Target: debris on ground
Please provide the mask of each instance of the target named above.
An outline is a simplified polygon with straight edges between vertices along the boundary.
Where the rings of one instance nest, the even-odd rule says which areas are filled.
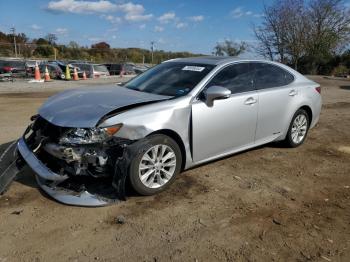
[[[119,215],[118,217],[117,215],[115,222],[118,224],[125,224],[126,220],[126,219],[123,215]]]
[[[11,213],[11,214],[15,215],[19,215],[25,210],[22,209],[20,210],[16,210]]]

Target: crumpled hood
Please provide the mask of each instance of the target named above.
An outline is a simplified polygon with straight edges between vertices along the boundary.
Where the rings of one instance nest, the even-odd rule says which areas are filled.
[[[39,110],[39,114],[48,121],[55,125],[65,127],[80,127],[84,128],[95,127],[101,118],[112,111],[120,109],[124,107],[137,104],[163,100],[171,98],[172,97],[142,92],[137,91],[114,85],[115,86],[103,87],[98,87],[91,89],[78,89],[65,91],[49,98],[42,106]]]

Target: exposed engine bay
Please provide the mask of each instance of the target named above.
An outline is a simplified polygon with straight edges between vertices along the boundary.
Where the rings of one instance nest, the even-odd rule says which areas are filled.
[[[30,131],[30,135],[26,134],[26,142],[37,155],[39,159],[43,162],[52,170],[58,174],[72,176],[91,176],[95,178],[113,176],[114,165],[117,159],[122,156],[123,149],[130,141],[113,137],[109,139],[92,141],[90,136],[85,129],[75,129],[75,137],[69,140],[69,134],[72,133],[72,129],[55,126],[40,117],[36,117]]]
[[[52,177],[43,177],[37,172],[36,178],[39,186],[51,196],[58,195],[57,201],[64,202],[60,197],[70,195],[80,199],[76,203],[78,205],[89,206],[99,206],[125,199],[125,180],[127,172],[128,160],[126,149],[133,141],[113,136],[106,137],[102,130],[94,129],[72,128],[55,126],[38,115],[32,117],[32,123],[24,133],[22,144],[20,140],[18,148],[20,152],[19,157],[25,153],[21,151],[21,145],[25,144],[28,148],[43,165],[54,174]],[[86,201],[80,201],[86,198],[94,198],[94,202],[89,199]],[[70,199],[67,203],[71,204],[75,202]],[[61,196],[60,192],[65,192]]]

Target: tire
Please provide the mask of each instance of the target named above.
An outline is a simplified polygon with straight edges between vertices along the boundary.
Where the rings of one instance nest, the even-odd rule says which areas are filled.
[[[305,140],[309,130],[310,122],[308,113],[303,109],[299,109],[294,115],[290,124],[287,135],[285,141],[284,141],[286,146],[293,148],[297,147],[304,143]],[[305,122],[304,126],[301,124]]]
[[[140,143],[140,147],[130,162],[129,175],[131,185],[138,194],[143,195],[153,195],[165,190],[167,188],[173,183],[175,178],[181,169],[182,161],[181,151],[178,144],[171,138],[165,135],[157,134],[146,138],[148,143]],[[164,160],[161,163],[160,160]]]

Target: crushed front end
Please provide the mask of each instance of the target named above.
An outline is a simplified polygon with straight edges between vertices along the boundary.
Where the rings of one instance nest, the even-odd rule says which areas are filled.
[[[123,170],[125,165],[124,160],[125,148],[132,142],[129,140],[118,138],[112,135],[120,128],[118,125],[107,129],[91,128],[76,128],[60,127],[52,124],[38,115],[32,118],[32,124],[28,127],[23,136],[18,142],[17,147],[18,151],[23,159],[31,168],[34,172],[39,186],[50,196],[60,202],[71,205],[88,206],[104,206],[125,198],[125,179],[127,170]]]

